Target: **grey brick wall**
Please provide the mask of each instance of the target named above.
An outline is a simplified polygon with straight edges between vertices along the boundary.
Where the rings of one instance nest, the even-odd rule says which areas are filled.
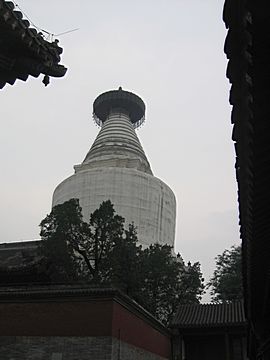
[[[131,345],[121,342],[116,339],[109,337],[0,337],[0,359],[3,360],[164,360],[164,358],[158,356],[137,348]]]
[[[111,337],[0,337],[0,359],[3,360],[88,360],[92,359],[101,360],[111,360],[112,344]]]
[[[161,357],[157,355],[138,348],[129,344],[119,341],[113,337],[112,342],[112,355],[111,359],[114,360],[142,360],[140,359],[147,360],[167,360],[163,357]]]

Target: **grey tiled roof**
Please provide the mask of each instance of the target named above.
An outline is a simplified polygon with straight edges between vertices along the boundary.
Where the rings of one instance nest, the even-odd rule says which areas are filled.
[[[26,81],[29,75],[37,77],[41,74],[48,76],[59,77],[64,76],[67,70],[64,66],[59,64],[60,60],[60,56],[63,50],[58,44],[57,40],[50,42],[45,39],[42,33],[37,31],[35,28],[30,26],[30,22],[24,18],[22,12],[18,11],[13,2],[10,1],[0,0],[0,41],[1,45],[0,52],[0,90],[8,83],[12,86],[17,79]],[[49,82],[44,82],[45,86]]]
[[[243,303],[241,300],[236,302],[220,304],[209,304],[187,305],[180,305],[176,314],[171,323],[171,327],[185,328],[190,327],[208,327],[227,326],[244,325],[246,322]]]
[[[37,258],[37,254],[38,244],[41,242],[37,240],[35,241],[25,241],[9,243],[0,243],[0,268],[10,268],[8,269],[19,267],[30,263]]]

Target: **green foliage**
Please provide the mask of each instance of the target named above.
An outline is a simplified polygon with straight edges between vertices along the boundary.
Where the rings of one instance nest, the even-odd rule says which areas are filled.
[[[199,263],[185,265],[181,258],[173,256],[171,246],[155,244],[143,250],[137,243],[137,233],[134,224],[129,224],[128,229],[124,229],[124,218],[116,214],[112,204],[109,200],[102,203],[99,208],[91,214],[89,224],[83,221],[81,210],[78,199],[72,199],[63,204],[55,206],[52,211],[41,223],[41,243],[40,252],[43,256],[43,269],[51,277],[52,281],[83,281],[100,286],[113,286],[119,288],[137,301],[162,321],[167,322],[180,303],[198,303],[203,292],[203,281]]]
[[[83,221],[82,212],[78,199],[71,199],[63,204],[57,205],[53,208],[51,212],[40,224],[41,230],[40,234],[42,240],[40,251],[45,258],[46,270],[50,275],[53,281],[60,281],[80,279],[90,279],[94,282],[100,283],[105,280],[104,276],[105,272],[102,268],[104,259],[112,249],[113,245],[122,235],[124,230],[123,226],[124,222],[123,218],[115,214],[112,204],[109,200],[102,203],[99,208],[91,214],[89,224]]]
[[[85,229],[85,224],[82,220],[81,208],[80,208],[78,199],[71,199],[70,201],[65,203],[65,206],[59,205],[55,206],[49,215],[47,215],[40,225],[41,229],[40,233],[42,241],[39,250],[40,255],[42,255],[43,259],[41,263],[40,271],[46,273],[54,282],[69,281],[77,279],[79,270],[72,244],[78,236],[83,236]]]
[[[97,283],[108,281],[108,270],[109,272],[108,261],[109,255],[112,251],[114,247],[122,238],[124,231],[124,218],[118,215],[115,215],[115,211],[109,199],[108,201],[102,202],[99,208],[90,215],[90,219],[87,236],[80,238],[72,244],[75,250],[80,254],[84,264],[86,264],[88,270],[94,282]],[[82,265],[82,271],[84,268]]]
[[[199,263],[185,265],[183,261],[179,261],[172,252],[172,248],[167,245],[153,244],[141,252],[139,259],[140,265],[140,274],[141,276],[139,280],[140,288],[133,296],[147,309],[163,322],[167,323],[176,310],[179,304],[198,303],[204,290],[203,280]]]
[[[200,263],[196,262],[192,264],[188,262],[187,266],[183,266],[180,277],[180,283],[181,285],[179,291],[179,299],[182,304],[189,304],[200,303],[201,297],[204,293],[204,279],[200,267]]]
[[[176,298],[179,272],[179,263],[171,256],[171,247],[166,245],[162,246],[158,244],[154,244],[144,250],[141,257],[141,274],[143,275],[141,279],[141,290],[138,296],[140,300],[148,310],[152,312],[155,316],[164,321],[166,319],[171,315],[173,304],[173,300]]]
[[[143,303],[145,308],[152,312],[155,316],[165,322],[171,315],[179,304],[178,298],[180,281],[181,266],[171,254],[171,246],[155,244],[144,250],[141,257],[141,274],[143,275],[141,279],[141,290],[137,295],[141,303]]]
[[[142,251],[142,247],[137,245],[137,232],[134,224],[129,224],[128,230],[125,230],[124,236],[118,237],[108,257],[108,266],[110,273],[109,279],[112,284],[123,291],[129,295],[133,297],[139,291],[140,285],[140,258]]]
[[[242,258],[241,246],[233,246],[229,249],[226,249],[221,255],[216,256],[216,268],[214,272],[213,276],[210,280],[207,286],[212,288],[210,293],[211,293],[213,303],[214,302],[224,302],[243,299],[242,271],[241,256]]]

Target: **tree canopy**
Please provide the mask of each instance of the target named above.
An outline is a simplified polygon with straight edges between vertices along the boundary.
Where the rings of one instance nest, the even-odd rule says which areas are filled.
[[[142,252],[140,259],[141,273],[139,299],[144,306],[158,318],[164,321],[170,318],[177,309],[180,304],[199,303],[201,296],[204,292],[203,279],[199,263],[185,265],[183,261],[179,261],[172,253],[171,247],[167,245],[152,244]]]
[[[170,246],[166,245],[154,244],[144,249],[138,243],[136,227],[130,223],[126,229],[124,218],[116,214],[113,206],[110,200],[103,202],[98,209],[93,212],[88,223],[83,220],[82,211],[78,199],[72,199],[62,204],[56,205],[40,224],[41,230],[41,240],[40,253],[43,259],[42,263],[42,270],[50,277],[53,282],[61,282],[84,281],[95,286],[114,286],[125,292],[161,320],[166,322],[180,303],[198,303],[204,290],[203,281],[199,263],[185,265],[182,259],[175,256]]]
[[[83,221],[82,210],[77,199],[72,199],[62,204],[56,205],[40,224],[41,229],[40,234],[43,241],[41,242],[40,251],[46,260],[47,265],[47,269],[53,280],[63,281],[67,280],[71,281],[80,278],[90,279],[94,282],[102,282],[106,277],[106,269],[108,255],[112,250],[114,244],[119,242],[124,232],[124,218],[114,214],[115,210],[109,200],[102,203],[99,209],[95,210],[90,216],[89,224]]]
[[[212,288],[210,292],[213,302],[224,302],[243,299],[242,271],[242,257],[241,246],[233,246],[229,249],[227,249],[221,254],[216,257],[216,268],[212,277],[207,285],[207,286]]]

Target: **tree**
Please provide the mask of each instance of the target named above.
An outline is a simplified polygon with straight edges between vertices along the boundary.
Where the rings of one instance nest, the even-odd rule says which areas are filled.
[[[115,211],[110,200],[102,202],[98,210],[97,208],[90,216],[88,236],[79,238],[79,242],[75,240],[72,244],[73,248],[80,254],[93,278],[94,282],[99,283],[107,280],[109,267],[106,268],[106,263],[108,266],[108,258],[115,244],[121,240],[124,232],[124,218],[118,215],[115,215]]]
[[[203,281],[200,269],[199,262],[193,265],[185,266],[184,261],[178,261],[176,257],[172,254],[172,248],[167,245],[154,244],[145,249],[142,253],[141,258],[141,273],[142,277],[140,280],[141,285],[140,292],[136,294],[140,302],[151,312],[158,318],[165,323],[169,321],[171,317],[176,310],[179,304],[192,303],[198,303],[203,292]]]
[[[117,238],[108,257],[108,267],[110,270],[110,280],[112,284],[126,293],[131,296],[134,297],[140,288],[140,274],[141,270],[140,265],[140,258],[142,251],[142,247],[138,245],[137,232],[134,224],[129,224],[128,228],[129,229],[125,230],[124,236]]]
[[[210,293],[212,298],[212,302],[226,302],[235,300],[239,300],[243,298],[242,271],[242,264],[241,259],[242,257],[241,246],[232,246],[230,249],[226,249],[221,255],[216,256],[216,268],[214,272],[213,276],[210,280],[207,286],[212,288]]]
[[[102,267],[105,263],[104,259],[111,250],[115,241],[122,236],[124,230],[123,226],[124,222],[123,218],[115,214],[112,204],[109,200],[102,203],[99,208],[91,214],[89,223],[83,222],[82,211],[78,199],[72,199],[62,204],[56,205],[40,224],[41,230],[40,234],[42,240],[40,248],[40,252],[44,257],[47,271],[51,274],[52,280],[65,281],[71,281],[78,278],[92,280],[95,282],[101,282],[103,278],[104,272]]]
[[[200,263],[196,262],[192,265],[189,261],[188,264],[183,266],[181,272],[180,281],[181,285],[179,290],[179,301],[183,304],[190,304],[199,303],[204,292],[204,280],[203,275],[200,268]]]
[[[143,250],[138,244],[136,227],[131,223],[126,230],[124,226],[124,218],[116,214],[112,204],[109,200],[102,203],[99,208],[91,214],[89,223],[84,222],[78,199],[72,199],[64,203],[56,206],[52,210],[41,223],[41,240],[40,253],[43,257],[43,268],[53,281],[76,281],[81,280],[99,286],[113,286],[119,288],[137,301],[162,321],[166,323],[180,303],[198,303],[203,291],[203,281],[199,263],[185,265],[181,258],[173,255],[171,246],[154,244]]]
[[[42,220],[40,225],[41,229],[40,234],[42,240],[39,247],[39,253],[42,258],[40,266],[40,272],[44,272],[50,277],[53,282],[72,281],[78,278],[79,268],[72,244],[76,241],[78,237],[83,237],[88,230],[86,225],[82,219],[81,209],[78,200],[72,198],[71,200],[63,204],[53,207],[51,213]]]

